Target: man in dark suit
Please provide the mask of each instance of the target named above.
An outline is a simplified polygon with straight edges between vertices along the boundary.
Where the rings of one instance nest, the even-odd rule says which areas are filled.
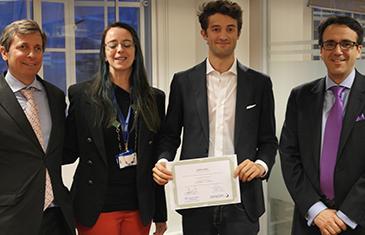
[[[365,77],[355,70],[356,59],[360,57],[363,39],[363,28],[355,19],[345,16],[332,16],[322,22],[318,28],[319,36],[320,54],[327,68],[327,76],[297,87],[292,90],[288,102],[285,121],[281,134],[280,149],[282,172],[288,189],[295,203],[292,231],[294,235],[337,234],[365,234],[365,163],[364,159],[365,147],[363,142],[365,137],[365,105]]]
[[[37,74],[42,65],[43,54],[47,40],[46,35],[34,20],[20,20],[12,23],[5,28],[0,38],[2,58],[7,62],[9,69],[0,76],[0,118],[1,122],[0,137],[0,235],[42,235],[49,234],[56,235],[75,234],[72,206],[68,193],[68,189],[64,186],[61,177],[61,161],[64,135],[65,113],[66,106],[64,92],[53,85],[41,79]]]
[[[180,144],[180,136],[184,126],[184,134],[180,160],[236,154],[238,165],[233,177],[240,177],[241,203],[235,204],[182,210],[178,211],[183,217],[183,228],[184,234],[257,234],[259,230],[259,218],[265,211],[262,187],[262,179],[267,179],[274,162],[277,149],[277,139],[275,135],[274,103],[271,80],[268,76],[253,70],[239,63],[234,54],[236,43],[240,36],[242,24],[242,11],[238,4],[228,1],[217,0],[203,4],[200,9],[199,18],[202,27],[201,34],[208,44],[209,48],[208,59],[188,70],[175,74],[172,82],[166,121],[162,138],[159,145],[160,159],[153,170],[155,181],[162,186],[172,179],[172,173],[166,169],[166,164],[164,160],[172,161]]]

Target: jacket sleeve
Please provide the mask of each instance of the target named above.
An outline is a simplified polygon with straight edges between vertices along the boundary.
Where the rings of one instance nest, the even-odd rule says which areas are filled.
[[[264,178],[264,179],[268,179],[272,168],[275,162],[275,158],[277,153],[278,146],[278,142],[275,131],[276,131],[274,111],[274,100],[272,87],[272,83],[270,79],[267,79],[264,88],[262,102],[262,107],[259,124],[259,129],[257,146],[257,160],[261,160],[266,163],[268,167],[268,171]]]
[[[183,116],[182,98],[180,94],[179,84],[176,73],[171,83],[169,102],[166,118],[162,130],[162,134],[158,144],[158,160],[164,158],[169,161],[173,161],[175,157],[178,148],[181,142],[180,136],[181,134],[183,123]]]
[[[166,222],[167,220],[167,213],[166,200],[164,186],[157,185],[154,181],[155,186],[156,184],[155,191],[155,213],[153,219],[154,223],[162,222]],[[161,126],[161,128],[164,124],[165,118],[165,95],[163,91],[156,92],[159,95],[156,95],[156,99]],[[157,141],[154,142],[156,143],[154,147],[154,155],[157,162],[157,145],[159,141],[158,141],[161,136],[161,131],[159,131],[156,136],[157,140]]]
[[[63,154],[62,164],[70,164],[74,163],[79,156],[78,155],[78,141],[77,137],[76,118],[77,104],[77,100],[76,96],[77,92],[74,86],[71,86],[68,91],[68,96],[70,105],[69,105],[67,118],[66,121],[66,125],[65,140]]]
[[[298,117],[300,113],[298,105],[298,99],[296,92],[292,90],[288,101],[284,125],[283,126],[280,141],[279,149],[281,161],[282,174],[288,190],[291,196],[303,217],[305,217],[310,207],[320,200],[321,197],[312,183],[307,174],[307,170],[303,163],[303,157],[309,157],[307,156],[302,156],[302,150],[301,152],[299,141],[310,141],[308,140],[299,139],[298,128]],[[314,169],[314,162],[311,167]]]

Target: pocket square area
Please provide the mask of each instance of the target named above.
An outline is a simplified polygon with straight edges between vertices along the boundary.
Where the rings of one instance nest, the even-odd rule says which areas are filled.
[[[364,114],[361,114],[361,115],[357,117],[356,122],[358,121],[365,120],[365,118]]]
[[[257,105],[255,104],[251,105],[250,105],[245,108],[247,109],[251,109],[255,107]]]

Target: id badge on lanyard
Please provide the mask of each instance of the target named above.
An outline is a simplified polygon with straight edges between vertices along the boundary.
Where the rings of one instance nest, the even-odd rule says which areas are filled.
[[[134,121],[132,127],[130,131],[128,131],[128,127],[131,113],[131,106],[129,106],[129,109],[128,114],[126,120],[125,120],[119,107],[117,104],[115,96],[114,90],[112,90],[113,97],[114,99],[114,103],[116,107],[118,113],[118,117],[120,121],[114,121],[113,125],[116,129],[118,141],[119,149],[120,153],[116,155],[116,161],[119,168],[122,169],[133,166],[137,166],[137,158],[136,154],[133,149],[128,149],[128,144],[130,133],[133,131],[134,127]],[[121,130],[124,142],[124,150],[123,150],[121,142],[120,133]]]
[[[118,167],[121,169],[137,165],[137,157],[135,152],[131,149],[129,150],[125,150],[120,153],[117,156],[116,154],[116,159]]]

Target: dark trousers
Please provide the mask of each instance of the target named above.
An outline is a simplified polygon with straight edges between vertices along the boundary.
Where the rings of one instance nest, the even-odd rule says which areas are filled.
[[[242,204],[232,204],[230,205],[216,206],[210,207],[206,207],[194,209],[190,209],[189,213],[184,213],[182,210],[183,230],[183,234],[186,235],[244,235],[256,235],[259,231],[259,221],[253,221],[248,217],[246,212],[242,206]]]
[[[42,222],[40,230],[39,235],[51,235],[49,234],[56,235],[69,235],[73,234],[67,224],[60,208],[58,207],[50,207],[52,208],[48,208],[44,211],[43,216]]]

